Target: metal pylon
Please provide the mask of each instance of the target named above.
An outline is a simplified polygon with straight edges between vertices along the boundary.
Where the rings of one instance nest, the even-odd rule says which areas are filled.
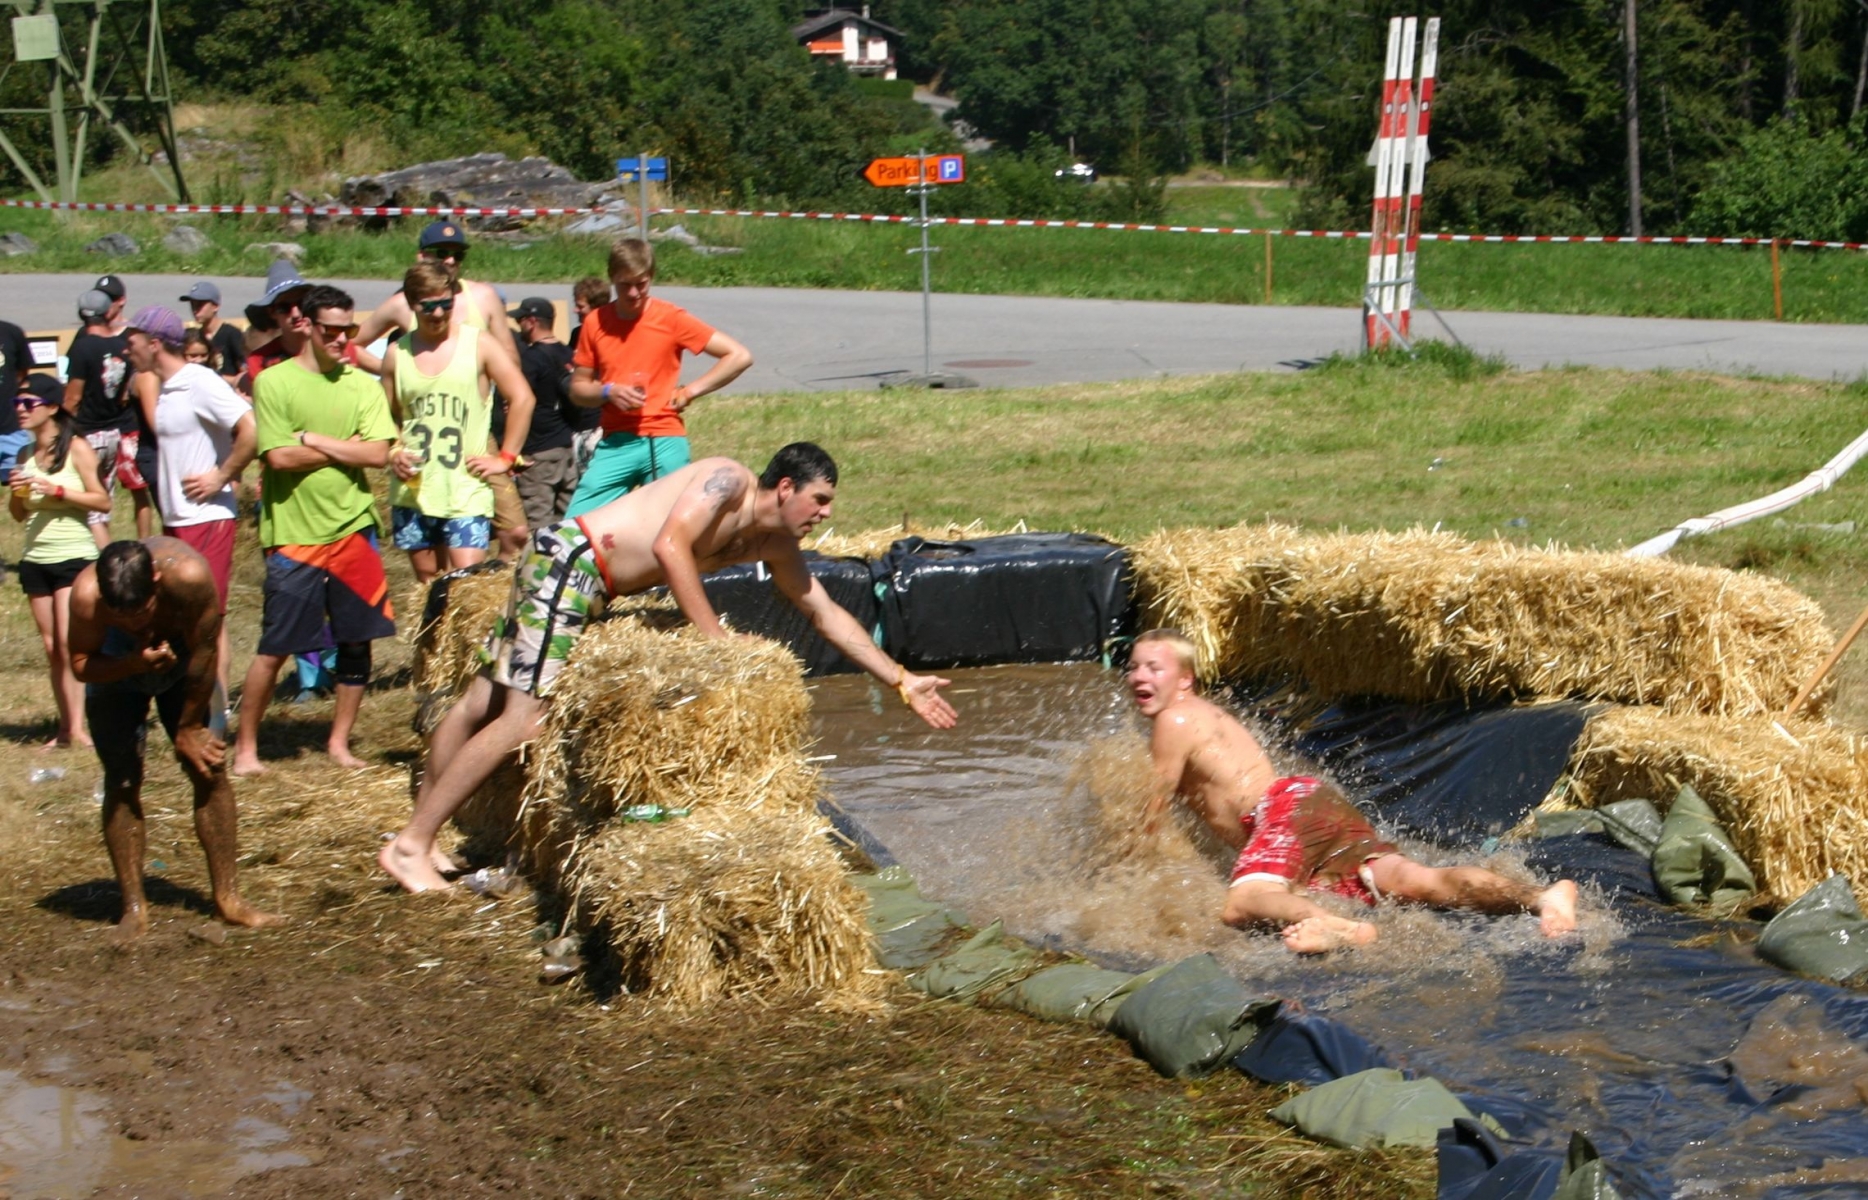
[[[6,51],[0,82],[43,61],[47,71],[47,103],[41,107],[0,107],[0,147],[41,199],[76,201],[92,124],[99,124],[150,170],[174,199],[189,199],[175,139],[169,70],[161,26],[160,0],[10,0],[15,13],[11,38],[0,40]],[[33,118],[45,120],[56,176],[54,193],[20,148],[45,145]],[[124,118],[132,114],[143,118],[168,163],[162,165]]]

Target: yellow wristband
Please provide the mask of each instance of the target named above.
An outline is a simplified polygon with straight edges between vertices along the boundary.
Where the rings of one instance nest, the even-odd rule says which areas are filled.
[[[912,695],[907,687],[906,680],[907,674],[905,670],[895,687],[904,704],[912,708],[913,704]]]

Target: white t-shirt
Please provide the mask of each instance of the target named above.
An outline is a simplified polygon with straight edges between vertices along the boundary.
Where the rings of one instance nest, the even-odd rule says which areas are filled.
[[[202,364],[187,363],[160,387],[155,419],[158,453],[157,501],[164,526],[183,526],[237,518],[237,504],[231,483],[203,504],[189,499],[182,490],[182,479],[217,467],[230,453],[236,424],[253,409],[224,379]]]

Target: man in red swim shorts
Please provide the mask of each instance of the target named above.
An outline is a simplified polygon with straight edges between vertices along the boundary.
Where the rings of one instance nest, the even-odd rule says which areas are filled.
[[[1334,915],[1305,894],[1322,890],[1373,906],[1381,897],[1494,913],[1533,912],[1546,935],[1554,936],[1576,928],[1577,885],[1565,879],[1541,890],[1476,867],[1432,868],[1413,862],[1382,838],[1336,787],[1305,776],[1280,778],[1259,744],[1235,717],[1196,694],[1193,645],[1170,629],[1143,633],[1135,642],[1127,681],[1137,708],[1152,722],[1151,747],[1157,785],[1144,813],[1143,832],[1150,835],[1176,794],[1228,845],[1239,847],[1222,919],[1240,928],[1263,924],[1279,925],[1285,944],[1301,954],[1369,944],[1379,936],[1374,923]]]

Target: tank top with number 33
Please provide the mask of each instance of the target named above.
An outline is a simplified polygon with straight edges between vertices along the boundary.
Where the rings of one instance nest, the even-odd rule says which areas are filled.
[[[453,328],[453,350],[445,366],[435,375],[424,374],[416,365],[412,333],[396,340],[395,378],[396,396],[402,416],[401,439],[404,449],[423,462],[413,488],[391,475],[391,505],[415,509],[430,517],[492,516],[495,500],[490,486],[467,471],[466,458],[486,453],[491,422],[491,406],[480,390],[479,330],[463,324]]]

